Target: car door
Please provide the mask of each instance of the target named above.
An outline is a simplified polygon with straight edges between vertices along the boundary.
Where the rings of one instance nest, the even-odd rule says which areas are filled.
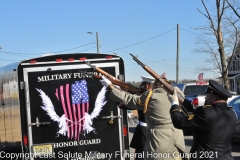
[[[234,139],[239,138],[240,138],[240,97],[238,97],[234,99],[229,103],[229,106],[232,106],[234,110],[235,114],[236,112],[236,116],[237,122],[236,127],[234,135]]]
[[[233,107],[234,111],[236,112],[239,117],[240,113],[240,97],[235,98],[237,99],[232,100],[232,103],[231,101],[229,105]]]

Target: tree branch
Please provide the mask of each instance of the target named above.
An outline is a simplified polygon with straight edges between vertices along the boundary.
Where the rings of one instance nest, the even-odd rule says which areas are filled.
[[[235,24],[237,21],[233,22],[228,18],[225,18],[229,21],[230,25],[231,23],[232,25],[235,30],[235,39],[233,49],[229,60],[227,65],[227,69],[229,67],[232,61],[233,57],[233,56],[236,52],[236,48],[238,43],[239,43],[239,40],[238,29]]]
[[[238,10],[234,8],[228,0],[225,1],[228,3],[228,4],[230,8],[231,8],[238,18],[240,18],[240,14],[236,11]]]
[[[218,36],[216,29],[215,31],[215,26],[213,21],[207,8],[204,1],[205,0],[201,0],[202,3],[204,7],[206,12],[207,12],[207,15],[204,14],[209,20],[211,24],[211,28],[212,28],[217,39],[219,38],[217,38]]]

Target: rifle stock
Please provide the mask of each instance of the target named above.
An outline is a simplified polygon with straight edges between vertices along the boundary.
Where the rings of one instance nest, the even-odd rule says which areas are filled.
[[[170,85],[156,73],[150,68],[146,65],[144,64],[139,60],[138,59],[138,58],[130,53],[130,54],[137,63],[153,77],[162,84],[169,94],[173,94],[174,89],[173,86]],[[179,102],[182,104],[184,100],[179,94],[178,96]]]
[[[103,75],[112,82],[112,84],[120,86],[121,88],[122,89],[131,93],[141,93],[142,91],[142,89],[140,88],[135,87],[122,81],[121,81],[108,73],[99,68],[94,65],[91,65],[90,62],[86,62],[87,65],[90,66],[90,67]],[[98,75],[92,75],[93,77],[98,79],[102,79],[102,77]]]

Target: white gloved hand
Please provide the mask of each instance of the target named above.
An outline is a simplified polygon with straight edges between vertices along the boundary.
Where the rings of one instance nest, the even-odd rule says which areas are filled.
[[[114,85],[114,87],[120,89],[121,91],[121,89],[118,85]]]
[[[109,80],[103,76],[102,75],[102,79],[100,81],[103,86],[107,87],[112,84],[110,80]]]
[[[175,87],[173,92],[172,99],[172,105],[175,104],[179,105],[178,94],[177,96],[178,92],[177,94],[177,89]]]

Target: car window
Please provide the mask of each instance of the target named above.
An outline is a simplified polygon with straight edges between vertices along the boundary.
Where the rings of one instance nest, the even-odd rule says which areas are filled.
[[[234,102],[232,105],[232,107],[233,107],[235,111],[239,111],[240,109],[240,99],[238,99],[235,101]]]
[[[204,94],[204,93],[207,89],[208,85],[188,85],[190,86],[186,86],[184,92],[185,95],[195,95]]]
[[[177,86],[175,87],[177,87],[182,91],[184,84],[172,84],[173,87]]]

